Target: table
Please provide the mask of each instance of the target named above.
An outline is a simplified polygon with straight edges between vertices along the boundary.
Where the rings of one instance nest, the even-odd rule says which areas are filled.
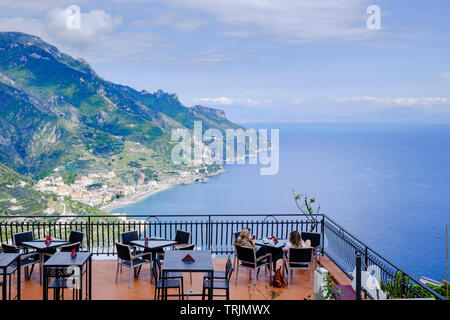
[[[51,249],[55,249],[61,246],[66,245],[71,243],[69,242],[64,240],[58,239],[52,239],[52,240],[48,246],[45,243],[45,239],[40,239],[36,240],[23,242],[22,241],[21,246],[37,250],[39,252],[40,262],[40,283],[42,283],[43,270],[42,265],[44,262],[44,254],[46,250]]]
[[[134,240],[130,242],[134,245],[142,248],[146,248],[152,250],[165,247],[171,246],[177,244],[177,242],[176,241],[160,239],[148,239],[147,246],[145,244],[145,240]]]
[[[17,272],[17,300],[20,300],[21,278],[20,280],[21,270],[20,262],[21,254],[19,253],[3,253],[1,254],[0,255],[0,268],[2,269],[3,273],[2,297],[3,300],[6,300],[6,293],[7,295],[6,289],[8,285],[7,282],[7,268],[15,261],[17,261],[17,266],[16,264]]]
[[[82,279],[83,275],[82,268],[87,263],[88,265],[86,269],[86,290],[87,300],[92,300],[92,252],[77,252],[76,256],[72,260],[71,256],[71,252],[56,252],[51,258],[44,263],[43,274],[44,272],[43,299],[48,301],[48,287],[47,268],[60,267],[76,267],[80,269],[79,278],[80,276],[79,282],[80,288],[78,289],[80,293],[79,296],[82,301],[83,283]]]
[[[285,247],[287,240],[282,240],[280,238],[276,244],[272,242],[265,243],[263,240],[257,240],[255,241],[255,245],[269,247],[267,248],[281,249]]]
[[[275,273],[276,269],[276,263],[278,259],[282,259],[283,257],[283,249],[285,246],[287,242],[287,240],[282,239],[278,239],[278,241],[275,245],[275,243],[271,241],[267,243],[266,243],[262,240],[257,240],[255,241],[255,245],[261,246],[263,247],[267,247],[269,252],[272,254],[272,258],[273,270]]]
[[[164,261],[162,268],[162,275],[163,297],[164,299],[168,298],[164,295],[164,280],[167,272],[200,272],[202,273],[207,272],[208,276],[211,280],[211,285],[212,287],[214,269],[211,251],[207,250],[171,250],[165,252]],[[195,262],[183,262],[182,260],[187,254],[191,255],[195,260]],[[208,290],[208,299],[212,300],[213,290]],[[200,297],[200,294],[195,295]]]

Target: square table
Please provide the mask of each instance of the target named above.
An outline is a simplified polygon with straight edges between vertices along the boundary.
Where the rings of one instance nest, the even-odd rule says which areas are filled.
[[[212,258],[211,251],[207,250],[172,250],[165,252],[164,260],[162,268],[162,275],[163,297],[167,298],[164,294],[164,281],[166,273],[171,272],[200,272],[202,273],[207,272],[208,276],[211,280],[211,287],[213,284],[213,275],[214,271],[213,262]],[[181,260],[188,254],[191,255],[195,260],[195,262],[185,262]],[[208,290],[208,299],[212,300],[213,290]]]
[[[138,247],[145,248],[143,249],[148,249],[151,251],[152,261],[156,260],[155,259],[155,256],[154,251],[157,249],[170,246],[177,244],[177,242],[175,241],[158,238],[154,237],[156,238],[149,238],[147,242],[147,245],[145,245],[145,240],[136,240],[130,241],[130,243]],[[136,278],[139,274],[135,272],[135,276]],[[153,279],[153,271],[151,274],[151,278]],[[153,268],[153,267],[150,263],[150,267]]]
[[[6,289],[8,285],[7,282],[7,269],[14,261],[18,261],[16,266],[17,270],[17,300],[20,300],[20,293],[21,285],[20,287],[21,281],[20,276],[21,274],[20,269],[21,271],[20,260],[21,254],[19,253],[1,253],[0,256],[0,268],[2,269],[3,273],[2,295],[2,299],[6,301]]]
[[[130,242],[134,245],[142,248],[146,248],[151,250],[170,246],[177,244],[177,242],[176,241],[160,239],[148,239],[147,246],[145,244],[145,240],[134,240]]]
[[[48,246],[45,243],[45,239],[40,239],[29,241],[22,242],[21,245],[22,246],[29,248],[34,249],[39,252],[40,266],[40,283],[42,283],[42,275],[43,270],[42,265],[44,262],[44,254],[46,250],[51,249],[55,249],[61,246],[66,245],[71,243],[65,240],[57,239],[56,238],[51,240],[51,241]]]
[[[283,239],[278,239],[278,240],[277,244],[272,241],[270,241],[266,243],[262,240],[257,240],[255,241],[255,245],[259,246],[266,247],[268,248],[268,252],[272,254],[272,258],[273,270],[275,273],[276,269],[276,263],[278,259],[275,258],[277,258],[282,259],[284,255],[283,254],[283,249],[285,246],[287,242],[287,240]]]
[[[278,241],[275,245],[275,243],[271,241],[267,243],[266,243],[262,240],[257,240],[255,241],[255,245],[268,247],[269,248],[277,249],[284,248],[287,242],[287,240],[278,239]]]
[[[82,301],[83,283],[82,279],[83,275],[83,267],[87,262],[86,275],[86,290],[87,300],[92,300],[92,252],[77,252],[75,257],[72,260],[71,256],[71,252],[56,252],[51,258],[44,263],[44,270],[43,268],[44,275],[43,298],[44,300],[48,300],[48,285],[47,268],[62,267],[66,267],[79,268],[79,282],[77,282],[80,286],[78,290],[80,292],[79,296]]]

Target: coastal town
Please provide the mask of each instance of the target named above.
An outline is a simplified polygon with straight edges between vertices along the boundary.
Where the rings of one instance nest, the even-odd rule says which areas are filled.
[[[78,177],[71,183],[67,183],[61,175],[53,174],[40,180],[35,184],[34,189],[43,193],[52,194],[63,197],[69,197],[73,200],[90,206],[99,208],[107,211],[118,206],[138,201],[142,198],[152,194],[178,185],[189,184],[199,182],[207,182],[209,176],[221,173],[223,170],[214,170],[210,168],[199,168],[191,170],[179,170],[158,172],[158,178],[153,180],[148,181],[142,176],[137,180],[135,184],[127,184],[122,181],[114,171],[103,172],[99,173],[91,173]]]

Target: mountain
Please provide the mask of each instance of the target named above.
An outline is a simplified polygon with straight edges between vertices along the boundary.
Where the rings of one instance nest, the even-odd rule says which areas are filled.
[[[55,170],[85,172],[114,171],[125,176],[129,173],[135,174],[141,165],[145,169],[138,173],[153,175],[155,170],[167,170],[171,169],[170,154],[171,149],[170,134],[173,128],[193,128],[194,121],[199,120],[203,121],[203,129],[216,128],[222,130],[241,127],[227,120],[223,111],[201,106],[189,108],[181,104],[176,94],[167,93],[161,90],[151,93],[144,90],[138,91],[130,87],[110,82],[98,76],[86,61],[74,58],[61,52],[55,47],[34,36],[16,32],[0,32],[0,161],[19,173],[37,180],[52,174]],[[139,149],[140,155],[139,160],[134,159],[130,153]],[[136,161],[141,163],[136,167]]]

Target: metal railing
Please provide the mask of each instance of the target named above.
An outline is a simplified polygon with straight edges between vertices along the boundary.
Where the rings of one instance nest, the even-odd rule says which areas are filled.
[[[115,255],[115,242],[120,242],[120,233],[137,229],[140,238],[156,236],[166,239],[173,239],[177,230],[183,230],[191,233],[191,241],[197,248],[210,250],[215,254],[234,254],[234,233],[245,227],[249,227],[258,238],[269,238],[273,235],[281,239],[286,239],[291,231],[311,231],[311,224],[308,219],[298,214],[246,215],[229,214],[231,215],[109,215],[83,216],[0,216],[0,242],[12,243],[12,234],[25,231],[33,231],[35,238],[43,238],[48,235],[67,240],[71,230],[83,231],[86,235],[85,248],[96,254]],[[313,231],[321,233],[322,238],[320,251],[332,261],[352,280],[352,273],[356,266],[356,254],[360,251],[364,269],[376,266],[378,271],[377,277],[385,284],[389,284],[401,274],[400,290],[400,296],[412,298],[421,298],[432,297],[439,299],[445,299],[430,288],[404,272],[385,258],[366,245],[327,216],[322,214],[314,216],[319,223]]]

